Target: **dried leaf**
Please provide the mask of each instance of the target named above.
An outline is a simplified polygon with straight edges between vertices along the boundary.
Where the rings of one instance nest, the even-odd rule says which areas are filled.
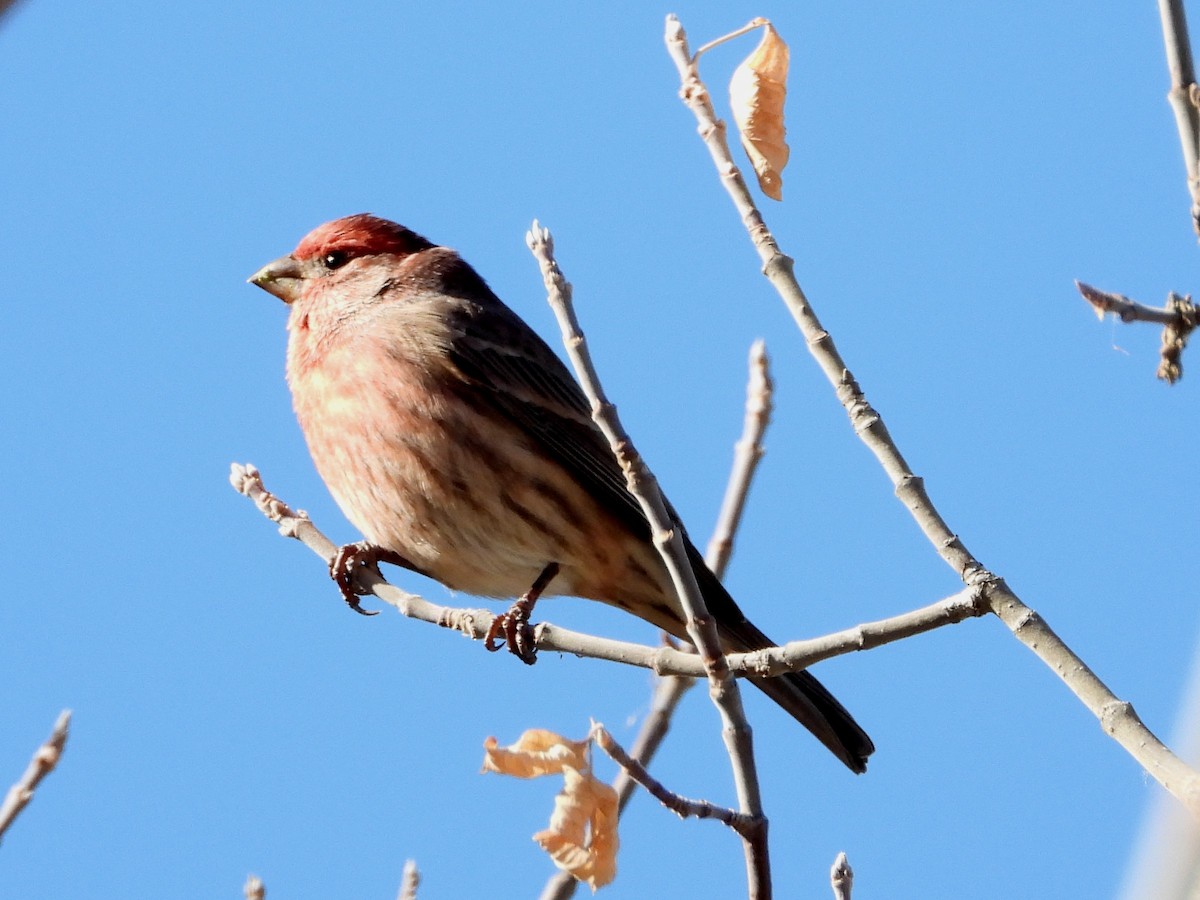
[[[539,729],[531,729],[522,734],[518,741],[506,748],[499,747],[496,738],[490,737],[485,740],[485,756],[483,771],[509,775],[524,778],[531,778],[562,771],[565,765],[580,770],[587,770],[589,766],[586,753],[589,741],[571,741],[550,731]]]
[[[730,97],[733,115],[745,149],[757,174],[760,187],[767,196],[776,200],[782,200],[782,170],[786,166],[790,153],[785,137],[784,110],[789,54],[788,47],[771,24],[766,21],[763,37],[759,45],[735,71],[730,83]]]
[[[534,839],[550,856],[555,865],[595,890],[613,881],[616,871],[618,798],[612,787],[599,781],[589,772],[581,772],[571,768],[564,768],[564,789],[556,797],[555,808],[547,829],[534,835]]]
[[[546,730],[533,729],[525,732],[515,744],[505,748],[499,747],[495,738],[486,738],[484,770],[526,778],[561,772],[564,778],[564,789],[556,796],[555,805],[548,827],[532,837],[549,854],[555,865],[587,884],[594,890],[611,882],[616,875],[618,800],[615,790],[592,776],[588,751],[591,740],[571,741]]]

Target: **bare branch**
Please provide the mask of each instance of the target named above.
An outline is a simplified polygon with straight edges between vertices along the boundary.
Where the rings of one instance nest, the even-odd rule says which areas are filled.
[[[834,900],[851,900],[854,873],[844,852],[840,852],[833,863],[830,874]]]
[[[772,410],[772,386],[764,343],[760,339],[751,346],[743,435],[736,444],[733,464],[716,527],[707,549],[706,562],[719,579],[723,577],[733,550],[733,539],[741,520],[751,480],[764,453],[762,441]],[[675,675],[662,675],[656,681],[649,712],[642,723],[630,754],[643,765],[648,766],[668,732],[674,712],[683,696],[695,683],[694,679]],[[542,900],[565,900],[574,894],[578,882],[566,873],[560,872],[551,876],[542,892]],[[632,797],[637,783],[622,768],[611,784],[618,794],[618,811],[623,811]]]
[[[668,511],[656,481],[620,423],[615,406],[608,401],[601,386],[571,302],[571,288],[554,259],[552,236],[535,221],[526,240],[541,268],[551,307],[559,321],[563,340],[582,387],[591,402],[594,421],[604,433],[651,528],[653,541],[665,564],[685,612],[687,632],[699,652],[708,677],[710,695],[722,718],[722,731],[730,758],[741,813],[761,820],[764,832],[766,828],[752,747],[752,731],[745,716],[739,690],[721,650],[714,620],[709,615],[685,551],[680,527]],[[770,868],[766,842],[744,841],[750,897],[766,900],[771,896]]]
[[[1182,0],[1159,0],[1158,4],[1161,18],[1165,49],[1171,83],[1168,100],[1176,119],[1186,174],[1188,190],[1192,200],[1191,213],[1194,231],[1200,236],[1200,170],[1197,165],[1200,152],[1200,112],[1197,108],[1197,91],[1190,42]]]
[[[414,860],[407,860],[404,866],[401,885],[397,900],[417,900],[420,877],[420,873]]]
[[[266,894],[264,882],[257,875],[249,874],[243,888],[245,900],[265,900]]]
[[[831,383],[858,436],[878,460],[894,486],[896,494],[941,557],[968,586],[985,588],[991,609],[1022,643],[1052,669],[1099,720],[1103,728],[1150,774],[1200,818],[1200,775],[1168,750],[1138,718],[1129,705],[1120,701],[1061,639],[997,577],[974,558],[957,535],[948,526],[926,493],[922,479],[913,474],[877,411],[870,404],[809,303],[794,275],[794,261],[783,253],[764,222],[729,151],[723,124],[717,119],[709,95],[689,54],[686,35],[677,17],[667,16],[665,43],[682,81],[681,98],[697,119],[700,134],[714,162],[722,184],[729,195],[763,263],[763,272],[784,302],[804,336],[811,355]]]
[[[732,553],[734,535],[743,513],[751,481],[758,464],[765,453],[761,442],[771,416],[773,384],[769,373],[769,362],[763,341],[759,340],[751,346],[745,417],[742,436],[735,445],[735,455],[733,467],[715,529],[707,548],[706,561],[715,574],[721,577]]]
[[[731,653],[726,658],[730,673],[736,676],[766,676],[804,669],[828,658],[877,647],[990,612],[987,584],[964,590],[928,606],[879,621],[865,623],[818,638],[796,641],[747,653]],[[696,654],[668,646],[655,647],[587,635],[544,622],[537,625],[535,636],[537,649],[615,662],[654,670],[655,674],[692,679],[706,676],[704,666]],[[473,640],[483,640],[495,615],[488,610],[444,607],[399,589],[368,568],[359,574],[360,586],[407,617],[458,631]],[[337,548],[303,513],[295,510],[266,490],[256,468],[234,464],[231,480],[239,491],[248,496],[280,526],[279,532],[302,541],[328,564]]]
[[[63,710],[57,719],[50,736],[35,752],[27,768],[19,780],[9,789],[0,808],[0,836],[1,838],[21,811],[30,803],[39,784],[45,776],[55,768],[64,750],[68,736],[71,717],[71,710]]]
[[[1190,200],[1193,231],[1200,237],[1200,88],[1196,84],[1191,48],[1182,0],[1159,0],[1158,4],[1171,83],[1168,100],[1174,114],[1180,139]],[[1147,307],[1121,295],[1101,291],[1076,281],[1077,288],[1102,318],[1105,312],[1114,312],[1123,322],[1146,321],[1165,325],[1161,338],[1160,361],[1156,376],[1173,385],[1182,377],[1182,352],[1192,331],[1200,322],[1200,309],[1187,298],[1171,292],[1165,309]]]
[[[765,840],[765,831],[762,817],[744,815],[733,810],[715,805],[708,801],[687,799],[669,790],[650,774],[642,764],[628,754],[602,725],[594,725],[591,736],[597,745],[633,779],[666,807],[681,818],[712,818],[724,823],[747,841],[754,842]]]
[[[1179,321],[1179,313],[1169,308],[1156,308],[1146,306],[1120,294],[1102,291],[1090,285],[1076,280],[1075,284],[1081,295],[1093,308],[1102,319],[1105,313],[1112,313],[1125,322],[1141,321],[1162,324],[1170,324]]]
[[[1172,384],[1182,378],[1182,366],[1181,355],[1191,333],[1200,323],[1200,306],[1192,302],[1190,296],[1181,296],[1173,292],[1168,295],[1167,305],[1163,308],[1148,307],[1119,294],[1101,291],[1077,280],[1075,286],[1102,319],[1105,313],[1114,313],[1124,322],[1142,321],[1165,325],[1161,340],[1160,361],[1156,376]]]

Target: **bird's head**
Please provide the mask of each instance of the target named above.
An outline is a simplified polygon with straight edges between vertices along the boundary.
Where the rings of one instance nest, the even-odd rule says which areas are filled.
[[[339,283],[358,276],[357,270],[382,256],[390,256],[398,260],[434,246],[429,240],[396,223],[365,213],[350,216],[323,224],[304,237],[293,252],[269,263],[251,276],[247,281],[262,288],[290,305],[312,288],[328,284],[326,278]]]

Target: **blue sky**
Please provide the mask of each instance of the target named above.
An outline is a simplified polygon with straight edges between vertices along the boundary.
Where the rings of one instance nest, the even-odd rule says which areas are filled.
[[[25,0],[0,23],[0,226],[8,249],[2,289],[0,536],[8,562],[0,621],[0,786],[17,776],[62,707],[76,711],[67,756],[5,839],[2,894],[14,897],[237,896],[247,872],[259,873],[273,897],[393,897],[406,857],[421,865],[425,897],[534,896],[552,867],[529,839],[548,819],[555,786],[479,775],[483,739],[543,726],[581,737],[592,717],[630,741],[650,697],[646,673],[546,655],[534,669],[390,612],[369,620],[347,613],[310,552],[283,538],[225,480],[232,460],[258,464],[270,489],[309,513],[337,541],[355,540],[309,463],[283,380],[284,308],[243,280],[322,221],[369,209],[459,249],[542,335],[557,333],[523,235],[535,215],[552,230],[608,393],[694,535],[708,536],[742,420],[746,349],[763,336],[774,361],[777,412],[727,585],[760,626],[779,640],[813,636],[930,603],[961,586],[920,536],[843,415],[767,283],[684,108],[661,39],[664,14],[678,12],[696,45],[764,14],[792,46],[785,201],[763,209],[823,321],[953,528],[1164,737],[1171,737],[1197,640],[1194,461],[1200,359],[1185,356],[1185,381],[1171,390],[1155,381],[1156,331],[1097,322],[1072,289],[1075,277],[1158,305],[1169,290],[1192,291],[1197,256],[1153,3],[820,5],[722,3],[446,4],[435,10],[396,4],[91,4]],[[1153,785],[1044,666],[989,618],[821,665],[818,672],[876,739],[870,773],[855,779],[767,701],[751,697],[779,896],[820,896],[835,853],[847,851],[862,892],[893,897],[1108,896],[1116,890]],[[619,878],[604,896],[738,896],[744,882],[738,842],[714,822],[682,822],[640,796],[624,822]],[[654,774],[684,795],[733,802],[715,714],[699,690],[688,698]],[[649,627],[580,601],[554,600],[537,614],[567,627],[653,643]],[[702,70],[717,97],[753,37],[706,57]],[[476,603],[401,574],[399,584],[463,606]]]

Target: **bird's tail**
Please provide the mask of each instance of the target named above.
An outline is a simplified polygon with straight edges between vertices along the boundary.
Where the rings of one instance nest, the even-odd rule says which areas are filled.
[[[876,750],[870,738],[838,700],[810,673],[803,671],[770,678],[748,678],[752,682],[808,730],[855,773],[865,773],[867,758]],[[751,651],[776,645],[748,620],[717,578],[708,568],[699,553],[689,542],[689,556],[708,609],[718,625],[718,631],[727,650],[736,652]]]

